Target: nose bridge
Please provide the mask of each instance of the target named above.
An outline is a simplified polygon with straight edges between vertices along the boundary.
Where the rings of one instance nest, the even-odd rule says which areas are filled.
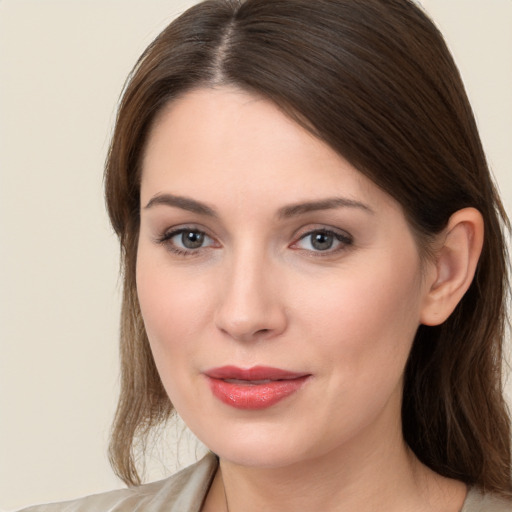
[[[285,314],[279,291],[279,273],[275,263],[268,255],[266,251],[250,242],[246,242],[234,250],[228,262],[216,317],[217,327],[235,339],[248,340],[253,338],[270,337],[283,331],[286,325]]]

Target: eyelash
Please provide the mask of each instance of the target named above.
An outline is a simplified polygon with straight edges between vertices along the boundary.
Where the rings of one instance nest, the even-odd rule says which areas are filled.
[[[306,251],[315,257],[323,257],[335,254],[346,249],[353,244],[353,238],[347,233],[341,233],[330,229],[322,228],[307,231],[297,239],[297,241],[292,243],[289,247],[296,250]],[[170,241],[175,237],[187,233],[192,233],[214,241],[205,231],[192,227],[182,227],[165,233],[155,241],[158,243],[166,246],[169,251],[179,256],[189,257],[197,255],[204,250],[214,245],[201,246],[194,248],[182,249]],[[325,250],[314,250],[301,248],[296,246],[302,241],[314,235],[321,235],[333,238],[333,243],[338,242],[339,247],[332,249],[329,247]]]

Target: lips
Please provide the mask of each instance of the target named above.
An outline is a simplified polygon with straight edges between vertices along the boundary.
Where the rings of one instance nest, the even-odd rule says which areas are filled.
[[[205,374],[209,382],[211,390],[214,396],[224,403],[238,409],[257,410],[270,407],[298,391],[311,375],[306,373],[292,372],[277,368],[258,366],[248,369],[244,369],[233,366],[226,366],[207,370]]]

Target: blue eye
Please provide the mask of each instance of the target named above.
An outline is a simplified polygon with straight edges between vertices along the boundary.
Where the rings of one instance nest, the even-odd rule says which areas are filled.
[[[323,230],[317,230],[309,232],[302,236],[294,245],[301,249],[317,252],[334,252],[352,244],[352,240],[349,236],[329,230]]]

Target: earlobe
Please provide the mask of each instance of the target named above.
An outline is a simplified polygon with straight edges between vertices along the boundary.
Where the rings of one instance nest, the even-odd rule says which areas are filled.
[[[430,280],[427,284],[427,288],[420,319],[421,323],[432,326],[441,324],[449,317],[468,289],[473,279],[482,248],[484,233],[484,223],[481,213],[474,208],[466,208],[456,212],[451,216],[447,226],[439,236],[439,245],[436,250]]]

